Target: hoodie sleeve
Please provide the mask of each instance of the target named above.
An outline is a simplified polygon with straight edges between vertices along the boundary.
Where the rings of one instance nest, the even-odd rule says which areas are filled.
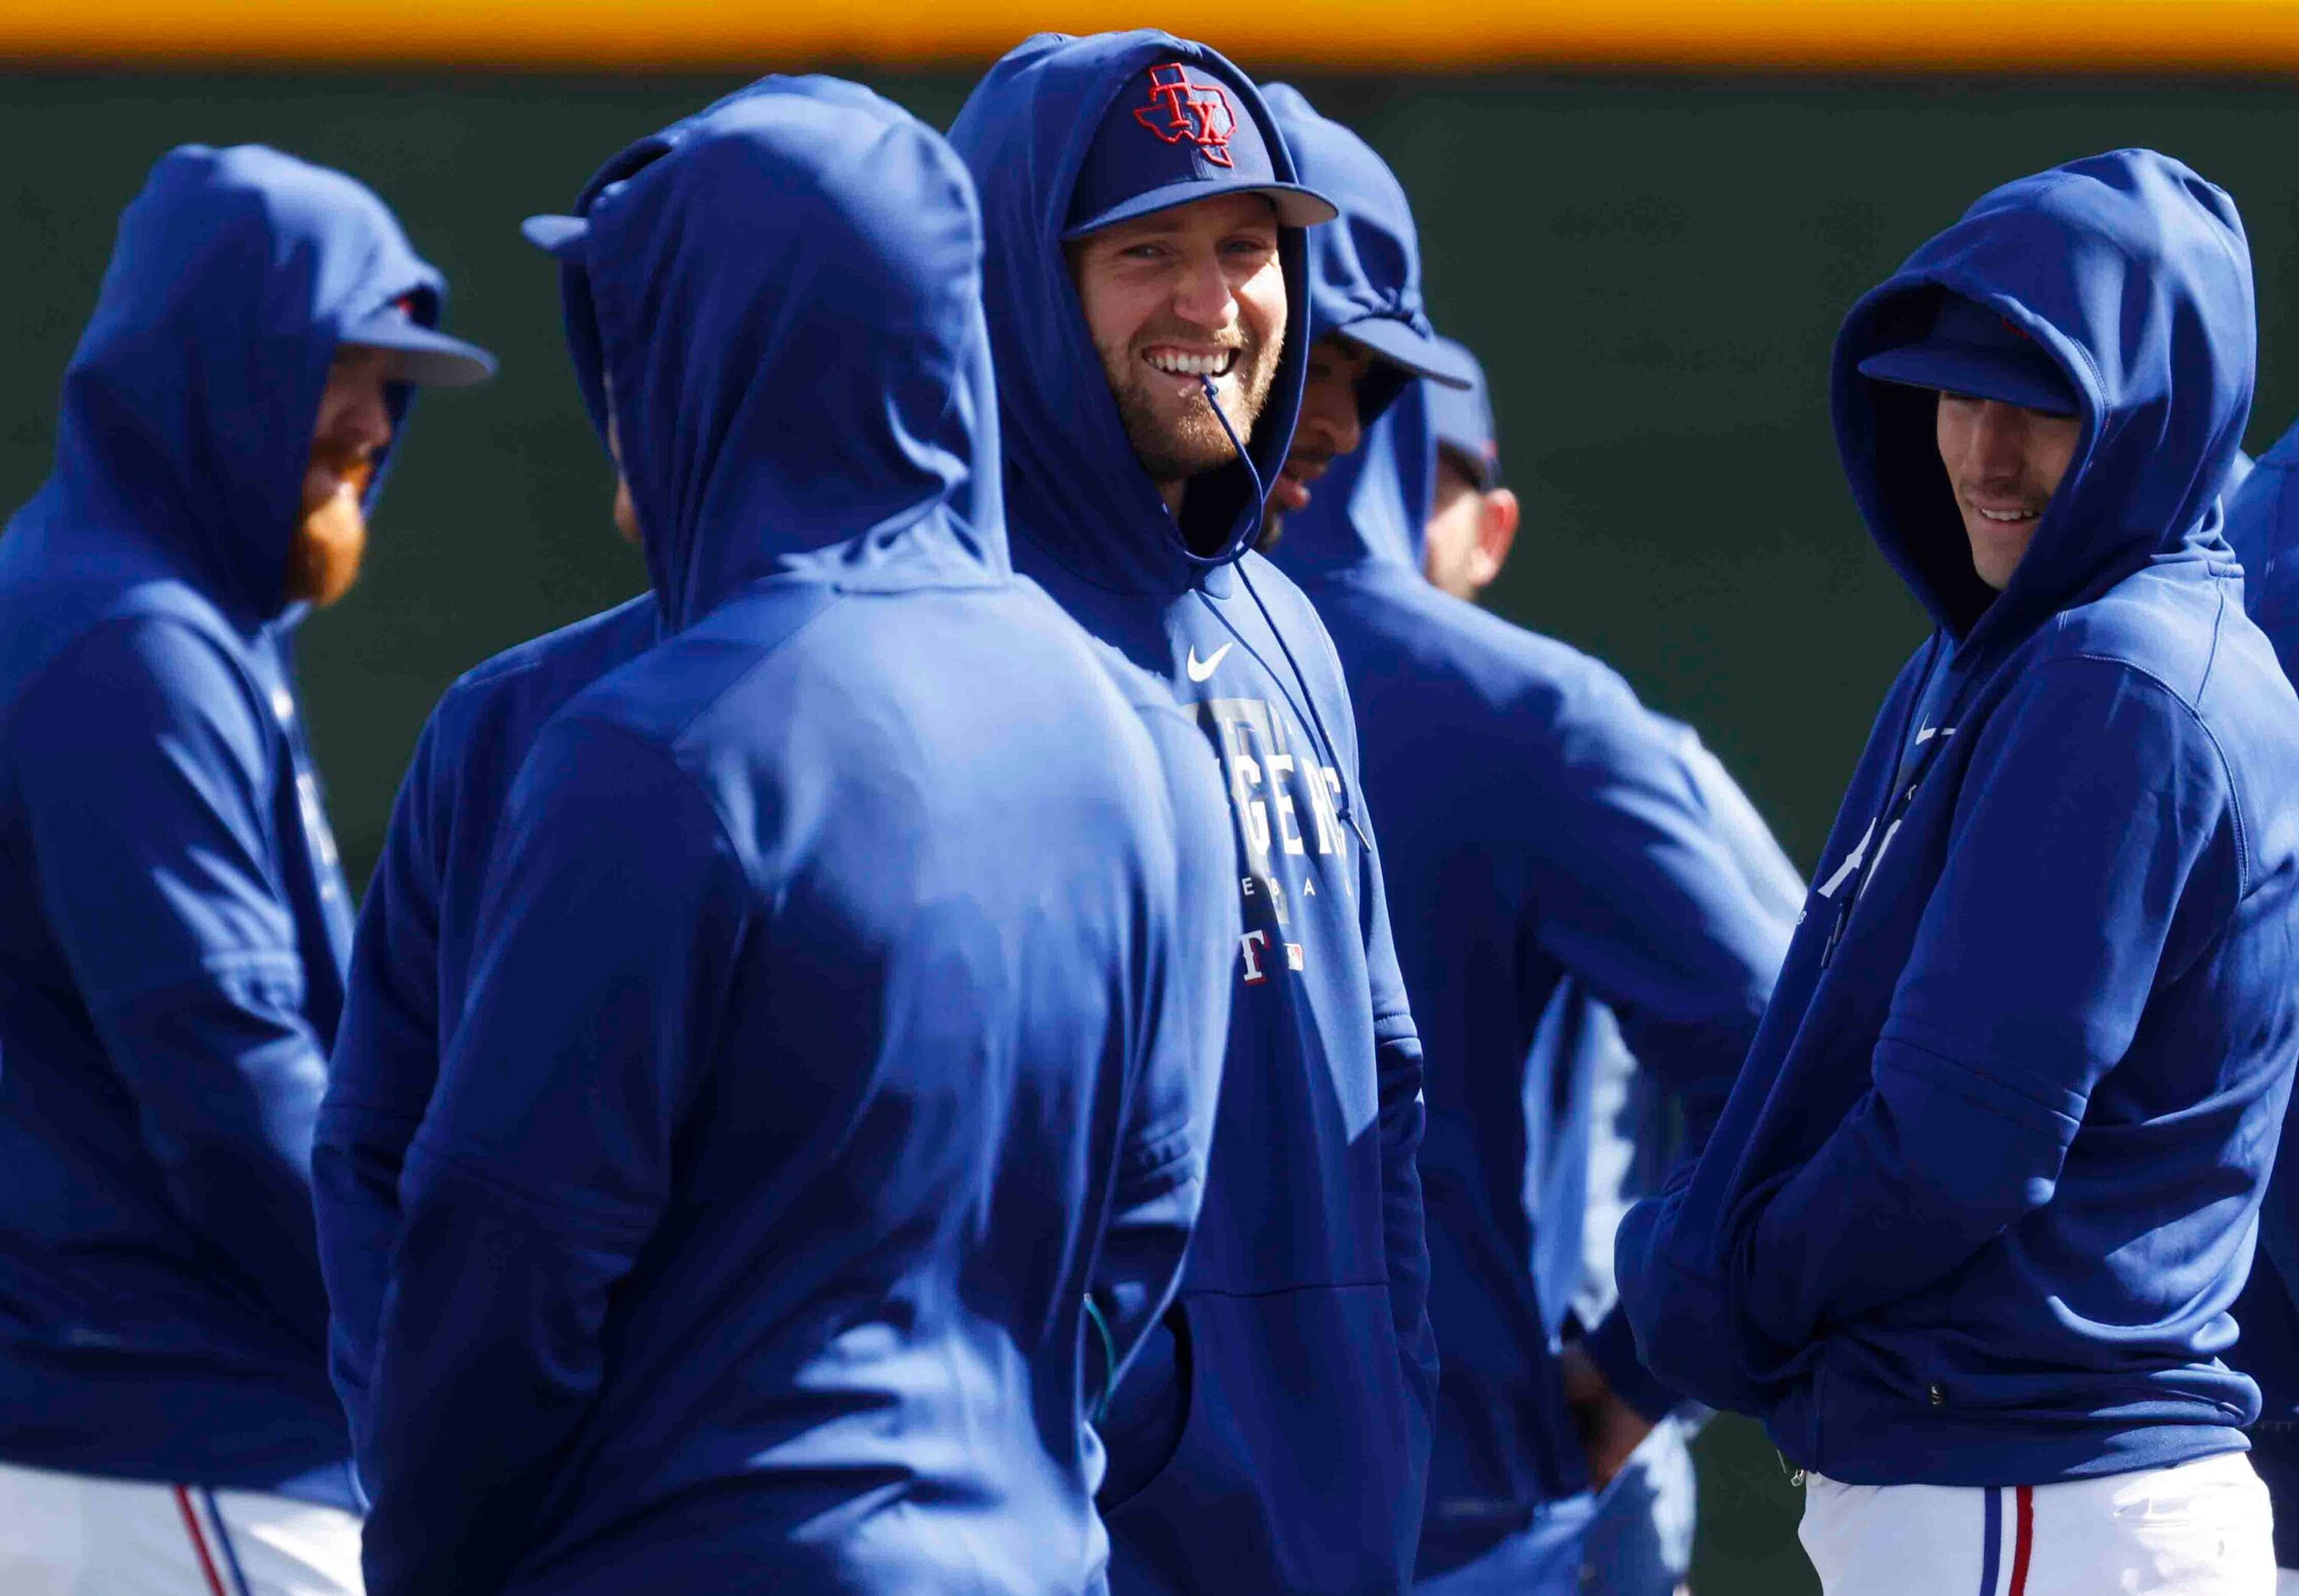
[[[1693,1149],[1706,1143],[1764,1014],[1793,927],[1757,898],[1729,836],[1709,812],[1697,774],[1682,755],[1679,728],[1647,711],[1619,678],[1599,671],[1574,694],[1574,707],[1557,728],[1558,764],[1540,780],[1531,929],[1543,947],[1613,1010],[1639,1067],[1652,1071],[1684,1104]]]
[[[1347,753],[1354,806],[1367,839],[1360,850],[1360,927],[1365,946],[1376,1055],[1377,1125],[1382,1160],[1384,1237],[1393,1318],[1407,1382],[1426,1417],[1434,1402],[1438,1361],[1428,1311],[1430,1263],[1417,1157],[1425,1125],[1421,1047],[1395,950],[1380,859],[1352,745]],[[1353,714],[1344,701],[1343,714]]]
[[[439,900],[437,760],[438,715],[426,724],[394,803],[386,838],[367,894],[353,945],[346,995],[313,1149],[313,1193],[320,1259],[331,1307],[329,1372],[361,1442],[378,1320],[399,1218],[398,1185],[404,1158],[436,1079],[440,1043],[437,968]]]
[[[328,1323],[311,1214],[310,1147],[326,1068],[322,1046],[304,1016],[305,977],[294,916],[278,874],[278,802],[284,751],[252,679],[216,640],[177,619],[131,615],[91,631],[42,672],[17,706],[17,742],[52,752],[21,767],[21,786],[45,913],[112,1064],[137,1104],[145,1149],[162,1170],[170,1199],[190,1228],[213,1243],[212,1258],[318,1351]]]
[[[1794,924],[1757,895],[1759,885],[1780,896],[1773,876],[1789,868],[1721,767],[1704,770],[1690,755],[1714,762],[1684,729],[1649,712],[1615,675],[1598,669],[1576,690],[1553,739],[1559,762],[1534,781],[1544,800],[1536,819],[1532,937],[1614,1011],[1639,1068],[1651,1071],[1685,1108],[1690,1156],[1708,1139],[1761,1020]],[[1584,1349],[1616,1393],[1648,1419],[1664,1416],[1677,1399],[1640,1366],[1624,1311],[1618,1304],[1584,1339]],[[1739,804],[1720,819],[1711,802],[1719,790]]]
[[[1428,1309],[1431,1268],[1417,1157],[1425,1127],[1422,1052],[1396,954],[1377,847],[1362,848],[1360,900],[1376,1050],[1378,1128],[1382,1160],[1384,1241],[1392,1315],[1406,1384],[1417,1403],[1412,1475],[1416,1490],[1424,1481],[1439,1375],[1438,1350]],[[1417,1538],[1421,1503],[1416,1498],[1407,1516]],[[1369,839],[1374,835],[1370,817],[1364,817]]]
[[[2023,690],[1988,718],[1960,787],[1945,869],[1921,920],[1873,1055],[1872,1087],[1814,1155],[1739,1217],[1727,1263],[1730,1291],[1749,1325],[1786,1348],[1805,1345],[1823,1326],[1906,1295],[1946,1276],[2002,1230],[2049,1201],[2093,1090],[2130,1045],[2167,957],[2178,964],[2234,910],[2240,871],[2227,775],[2203,725],[2162,684],[2113,661],[2076,656],[2038,663]]]
[[[704,790],[655,746],[612,725],[562,718],[545,729],[515,786],[488,877],[475,946],[473,984],[450,1041],[431,1107],[406,1156],[401,1231],[378,1336],[369,1446],[375,1499],[363,1544],[370,1596],[498,1588],[532,1542],[537,1511],[601,1384],[602,1328],[610,1296],[656,1227],[670,1191],[673,1145],[698,1086],[746,920],[746,872]]]
[[[1227,1039],[1240,916],[1227,797],[1202,734],[1174,708],[1151,706],[1141,714],[1165,774],[1178,869],[1174,914],[1162,934],[1149,1041],[1131,1102],[1116,1176],[1111,1216],[1093,1279],[1093,1294],[1110,1327],[1116,1359],[1104,1389],[1114,1390],[1178,1287],[1189,1240],[1200,1206]]]

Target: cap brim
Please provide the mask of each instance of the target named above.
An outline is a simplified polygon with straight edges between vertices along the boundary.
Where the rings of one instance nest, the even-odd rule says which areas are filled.
[[[1467,390],[1475,385],[1475,371],[1460,355],[1432,335],[1424,335],[1407,322],[1387,316],[1374,316],[1332,329],[1340,337],[1357,344],[1413,375],[1433,380],[1453,389]]]
[[[2040,353],[2029,360],[1999,350],[1944,341],[1926,341],[1882,352],[1861,361],[1856,370],[1864,377],[1905,386],[1938,390],[1999,402],[2038,411],[2064,416],[2080,413],[2080,403],[2071,385]]]
[[[521,234],[534,245],[562,259],[578,255],[590,235],[590,224],[585,218],[559,214],[541,214],[527,218],[520,225]]]
[[[1128,220],[1204,200],[1236,194],[1257,194],[1272,201],[1282,226],[1307,228],[1332,220],[1340,214],[1337,206],[1324,196],[1302,185],[1241,179],[1231,183],[1192,179],[1148,190],[1065,230],[1062,239],[1073,240]]]
[[[391,356],[387,376],[393,380],[437,387],[475,386],[491,379],[497,373],[495,357],[482,348],[407,320],[403,316],[393,314],[344,328],[338,342],[380,349]]]

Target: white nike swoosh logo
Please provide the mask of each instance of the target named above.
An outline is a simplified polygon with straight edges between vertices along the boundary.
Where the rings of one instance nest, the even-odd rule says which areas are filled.
[[[1208,679],[1233,646],[1233,643],[1225,643],[1209,658],[1202,661],[1199,660],[1193,645],[1190,648],[1186,662],[1187,674],[1192,682],[1202,682]]]
[[[1957,727],[1951,727],[1922,728],[1919,731],[1914,741],[1919,746],[1936,736],[1943,738],[1954,736]]]

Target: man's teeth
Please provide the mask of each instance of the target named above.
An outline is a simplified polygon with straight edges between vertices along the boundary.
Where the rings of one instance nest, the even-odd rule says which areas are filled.
[[[1234,359],[1235,351],[1224,351],[1216,354],[1198,355],[1160,352],[1150,353],[1145,357],[1154,368],[1171,374],[1198,376],[1218,376],[1227,373]]]
[[[1975,506],[1983,518],[1996,522],[2008,523],[2034,519],[2037,512],[2030,511],[1996,511]]]

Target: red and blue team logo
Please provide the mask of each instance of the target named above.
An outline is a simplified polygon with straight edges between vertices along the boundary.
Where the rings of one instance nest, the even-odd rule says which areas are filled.
[[[1187,141],[1196,145],[1211,162],[1225,168],[1234,166],[1228,147],[1237,122],[1225,91],[1217,85],[1191,81],[1185,65],[1171,63],[1153,68],[1150,75],[1150,104],[1133,112],[1138,122],[1169,145]]]

